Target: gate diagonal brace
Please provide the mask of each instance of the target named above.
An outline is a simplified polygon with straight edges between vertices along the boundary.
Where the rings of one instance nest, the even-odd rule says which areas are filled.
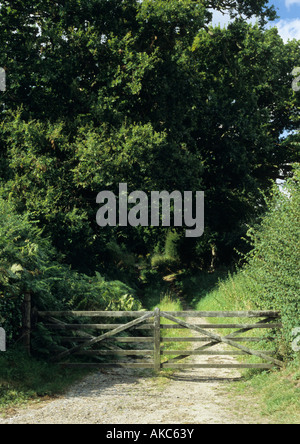
[[[263,359],[273,363],[280,367],[284,366],[283,362],[280,361],[265,354],[264,353],[249,349],[232,341],[229,339],[224,337],[224,338],[214,333],[204,330],[197,326],[190,324],[175,317],[167,313],[162,311],[161,316],[182,326],[189,329],[194,330],[211,338],[215,341],[213,342],[225,343],[233,347],[243,351],[250,355],[257,356]]]
[[[240,334],[242,334],[254,329],[261,324],[268,323],[274,320],[274,318],[272,318],[268,317],[268,318],[262,320],[254,324],[252,328],[247,327],[247,328],[240,329],[229,334],[229,335],[225,336],[225,339],[230,339]],[[213,341],[195,349],[195,351],[201,351],[215,346],[220,342]],[[177,362],[181,360],[185,359],[189,356],[185,355],[180,355],[175,358],[169,360],[163,363],[165,364]]]
[[[153,317],[153,313],[151,312],[141,317],[126,324],[116,328],[100,336],[94,338],[90,340],[63,352],[58,355],[54,358],[53,357],[53,361],[57,361],[69,355],[78,351],[83,348],[85,348],[91,346],[119,333],[143,322],[151,317]]]
[[[48,317],[49,321],[53,322],[53,324],[59,325],[63,325],[67,326],[68,325],[67,323],[52,317]],[[77,333],[81,335],[83,337],[87,339],[95,339],[95,336],[80,330],[78,330]],[[105,343],[104,346],[110,350],[115,350],[117,351],[122,349],[116,345],[113,345]]]
[[[246,333],[247,331],[254,330],[258,325],[263,324],[274,321],[274,318],[265,318],[267,319],[263,319],[255,324],[254,323],[252,328],[246,327],[248,328],[244,328],[235,331],[226,336],[225,335],[225,339],[230,339],[240,334]],[[201,346],[202,347],[198,347],[194,350],[197,351],[206,350],[207,348],[211,348],[218,344],[219,344],[219,342],[213,341]],[[171,359],[167,360],[169,361],[164,362],[164,364],[170,364],[174,362],[182,361],[182,360],[187,358],[189,356],[185,355],[180,355],[175,358]]]

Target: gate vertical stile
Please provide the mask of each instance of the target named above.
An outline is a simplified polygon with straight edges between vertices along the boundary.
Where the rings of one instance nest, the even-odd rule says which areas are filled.
[[[161,367],[161,339],[160,334],[161,336],[160,321],[160,309],[156,308],[154,312],[154,371],[159,372]]]

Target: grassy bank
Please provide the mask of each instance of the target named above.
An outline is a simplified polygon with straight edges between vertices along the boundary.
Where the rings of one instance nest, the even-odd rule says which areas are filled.
[[[263,372],[248,375],[242,382],[234,383],[229,387],[227,387],[228,392],[236,399],[240,397],[242,399],[245,394],[249,400],[247,404],[247,410],[250,413],[259,413],[262,419],[272,424],[300,424],[300,373],[298,364],[290,364],[287,368],[281,371]],[[245,409],[245,403],[241,401],[239,407],[239,411]]]
[[[15,349],[0,354],[0,415],[13,412],[15,408],[21,407],[29,403],[52,398],[63,394],[69,386],[80,379],[87,374],[86,370],[73,370],[64,369],[59,366],[28,357],[23,350]]]

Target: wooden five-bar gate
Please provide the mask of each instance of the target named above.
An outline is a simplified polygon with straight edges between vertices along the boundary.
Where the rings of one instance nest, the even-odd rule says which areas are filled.
[[[269,369],[275,366],[283,366],[282,362],[275,357],[276,353],[269,351],[264,344],[265,350],[249,348],[253,342],[263,344],[273,337],[264,337],[242,336],[247,332],[265,329],[278,329],[282,327],[279,313],[274,311],[212,312],[185,311],[181,312],[169,312],[161,311],[157,308],[153,311],[120,312],[114,311],[84,311],[38,312],[39,320],[59,338],[59,342],[64,346],[64,350],[51,357],[53,361],[69,367],[138,368],[151,368],[157,371],[164,368],[183,369],[191,367],[198,368],[250,368]],[[194,355],[234,356],[247,355],[259,357],[264,362],[256,363],[247,363],[235,361],[229,364],[219,363],[205,363],[181,362],[187,358]],[[162,332],[167,329],[187,329],[193,332],[189,337],[167,337]],[[206,323],[205,318],[238,318],[240,323]],[[195,348],[187,350],[176,350],[176,344],[173,349],[168,349],[167,343],[183,343],[196,344]],[[224,336],[216,333],[215,329],[235,329],[231,333]],[[243,323],[240,318],[256,319],[256,322]],[[229,346],[231,350],[225,349],[215,349],[218,344]],[[113,357],[114,361],[108,361],[109,356]],[[170,323],[162,323],[165,318]],[[71,357],[76,362],[70,362]],[[168,355],[170,359],[166,360]]]

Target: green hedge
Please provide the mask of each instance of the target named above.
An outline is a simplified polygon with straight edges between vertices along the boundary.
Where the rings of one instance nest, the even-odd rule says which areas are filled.
[[[248,278],[249,288],[248,294],[253,304],[259,308],[274,309],[281,311],[284,328],[283,333],[283,338],[286,353],[291,355],[292,330],[296,327],[300,327],[300,279],[299,275],[300,237],[300,168],[299,164],[295,166],[293,179],[289,179],[282,190],[275,188],[273,197],[269,205],[268,211],[259,228],[250,230],[249,234],[254,248],[248,257],[248,263],[244,271]]]
[[[294,328],[300,327],[300,288],[299,269],[300,237],[300,165],[295,165],[293,178],[288,181],[282,190],[275,185],[272,198],[268,202],[268,210],[260,224],[249,230],[248,234],[251,240],[252,249],[246,258],[246,263],[234,273],[230,273],[227,277],[220,280],[218,286],[209,292],[196,303],[196,310],[248,310],[252,309],[273,310],[280,310],[282,317],[283,329],[276,332],[277,348],[281,355],[287,360],[299,358],[299,354],[293,351],[291,345],[294,338],[292,334]]]

